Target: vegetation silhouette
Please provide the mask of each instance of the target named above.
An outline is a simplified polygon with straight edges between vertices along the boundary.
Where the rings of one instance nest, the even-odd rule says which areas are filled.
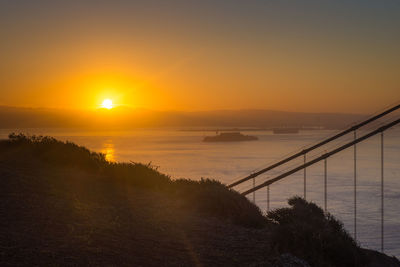
[[[174,180],[167,175],[160,173],[152,164],[108,162],[103,153],[96,153],[70,142],[63,142],[47,136],[30,136],[12,133],[7,140],[0,140],[0,213],[2,217],[0,224],[0,265],[146,265],[157,266],[162,265],[189,266],[201,263],[205,266],[232,265],[279,266],[280,256],[289,253],[315,266],[400,266],[398,260],[376,252],[362,249],[344,229],[342,224],[331,215],[325,213],[317,206],[298,197],[289,199],[290,207],[273,210],[265,214],[245,197],[215,180],[205,179],[194,181],[183,179]]]
[[[161,191],[174,197],[178,197],[184,200],[184,205],[189,206],[193,209],[245,226],[258,227],[265,226],[266,220],[257,206],[253,204],[247,199],[234,190],[229,189],[219,181],[207,179],[202,179],[198,181],[183,179],[173,180],[168,176],[161,173],[153,165],[132,162],[128,163],[111,162],[107,161],[104,154],[100,153],[92,152],[86,148],[70,142],[64,142],[48,136],[27,136],[23,134],[19,134],[11,133],[8,140],[0,141],[0,148],[6,153],[8,158],[16,158],[20,161],[40,160],[41,164],[47,164],[53,166],[58,166],[82,169],[93,172],[119,183],[128,186],[133,186]]]
[[[271,211],[266,215],[269,220],[273,225],[272,235],[272,239],[278,250],[289,252],[304,259],[314,266],[366,266],[366,257],[364,252],[344,228],[343,224],[332,215],[323,211],[320,207],[313,203],[305,201],[304,199],[296,196],[288,199],[289,208],[282,208]]]

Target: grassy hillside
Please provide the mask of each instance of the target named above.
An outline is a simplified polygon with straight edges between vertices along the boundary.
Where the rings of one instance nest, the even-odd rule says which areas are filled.
[[[111,163],[106,161],[104,155],[92,152],[75,144],[56,140],[50,137],[30,137],[12,134],[9,139],[0,141],[0,265],[68,265],[215,266],[283,266],[282,254],[289,253],[315,266],[400,266],[396,260],[379,253],[361,249],[344,230],[342,224],[328,214],[324,214],[320,208],[299,198],[292,198],[289,203],[292,207],[273,211],[264,216],[258,207],[236,192],[213,180],[192,181],[188,180],[172,180],[166,175],[159,173],[153,166],[136,163]]]
[[[7,159],[13,159],[13,163],[22,164],[35,161],[36,169],[45,170],[52,168],[64,168],[84,171],[103,179],[107,179],[114,184],[132,187],[148,189],[153,191],[166,193],[172,197],[182,199],[186,205],[200,212],[205,212],[211,215],[225,219],[241,225],[257,227],[265,226],[266,220],[257,207],[235,191],[229,189],[217,181],[205,179],[199,181],[183,180],[171,180],[169,176],[160,173],[152,166],[139,163],[114,163],[106,161],[104,154],[92,152],[85,148],[69,142],[62,142],[50,137],[36,136],[28,137],[24,135],[11,134],[8,140],[0,142],[0,148],[3,152],[2,158]]]

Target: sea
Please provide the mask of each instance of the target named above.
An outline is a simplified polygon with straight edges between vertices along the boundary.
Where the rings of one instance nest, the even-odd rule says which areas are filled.
[[[275,134],[270,130],[256,130],[246,129],[243,134],[257,136],[259,140],[243,142],[202,142],[205,136],[215,135],[216,131],[197,128],[185,129],[171,128],[161,129],[140,129],[128,131],[92,131],[72,129],[0,129],[0,138],[5,138],[12,132],[41,135],[49,135],[61,140],[70,141],[106,155],[107,160],[122,162],[137,162],[150,164],[173,179],[183,178],[196,180],[207,178],[218,180],[225,184],[229,184],[324,139],[337,133],[339,130],[324,130],[318,129],[302,130],[297,134]],[[346,230],[354,237],[356,220],[356,240],[364,247],[381,251],[382,247],[382,170],[383,172],[384,209],[383,218],[383,252],[400,258],[400,128],[392,128],[358,144],[311,166],[306,169],[306,199],[315,203],[324,208],[326,202],[327,211],[343,222]],[[273,184],[268,188],[263,188],[246,196],[253,201],[266,213],[269,205],[269,210],[288,206],[287,199],[293,196],[304,196],[304,171],[301,170]],[[250,180],[234,189],[242,192],[265,181],[304,163],[304,158],[300,156],[297,160],[259,176],[254,181]],[[328,145],[306,155],[306,162],[354,139],[352,133]],[[354,177],[356,171],[356,216],[355,213]],[[363,136],[368,130],[356,132],[357,137]],[[357,159],[355,166],[354,155]]]

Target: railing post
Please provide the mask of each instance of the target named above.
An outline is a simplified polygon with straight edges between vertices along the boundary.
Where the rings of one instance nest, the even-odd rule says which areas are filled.
[[[306,168],[304,168],[304,198],[306,201]],[[304,155],[304,165],[306,162],[306,152]]]
[[[384,249],[384,132],[381,132],[381,250],[383,253]]]
[[[267,212],[269,212],[270,208],[270,189],[268,185],[267,187]]]
[[[357,240],[357,160],[357,155],[356,144],[354,144],[354,239]],[[356,130],[354,130],[354,140],[356,140],[357,139]]]
[[[255,190],[253,193],[253,203],[255,203]],[[253,189],[255,186],[255,176],[253,179]]]
[[[324,163],[324,209],[326,213],[327,210],[327,158],[325,158]]]

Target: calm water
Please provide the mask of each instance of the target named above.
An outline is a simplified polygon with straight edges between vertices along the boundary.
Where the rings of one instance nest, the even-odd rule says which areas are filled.
[[[168,174],[173,178],[182,178],[199,179],[203,177],[217,179],[225,183],[229,183],[271,163],[287,155],[336,132],[333,131],[304,131],[299,134],[289,135],[274,135],[269,131],[245,132],[259,137],[259,141],[230,143],[201,143],[203,136],[215,134],[210,132],[187,132],[174,129],[164,130],[141,130],[125,132],[87,132],[67,130],[41,129],[24,129],[24,133],[50,135],[63,140],[68,140],[106,154],[107,159],[118,161],[130,161],[148,163],[158,166],[160,171]],[[376,136],[357,145],[358,200],[357,233],[358,240],[365,248],[380,249],[380,149],[380,136]],[[400,128],[385,131],[384,174],[385,172],[385,252],[390,255],[400,256]],[[327,165],[328,173],[328,210],[343,222],[347,230],[353,235],[354,230],[353,165],[353,147],[328,159]],[[294,195],[303,195],[303,172],[301,171],[272,185],[270,189],[271,208],[286,206],[286,199]],[[307,198],[324,207],[324,163],[321,162],[307,169]],[[256,193],[256,202],[264,212],[267,207],[266,189],[262,189]],[[348,136],[307,156],[310,159],[334,146],[352,139],[352,136]],[[271,177],[279,170],[263,175],[256,180],[257,184]],[[279,169],[284,170],[301,163],[303,158]],[[5,138],[11,130],[0,130],[0,138]],[[252,181],[237,188],[241,191],[252,186]],[[360,136],[364,133],[359,131]]]

